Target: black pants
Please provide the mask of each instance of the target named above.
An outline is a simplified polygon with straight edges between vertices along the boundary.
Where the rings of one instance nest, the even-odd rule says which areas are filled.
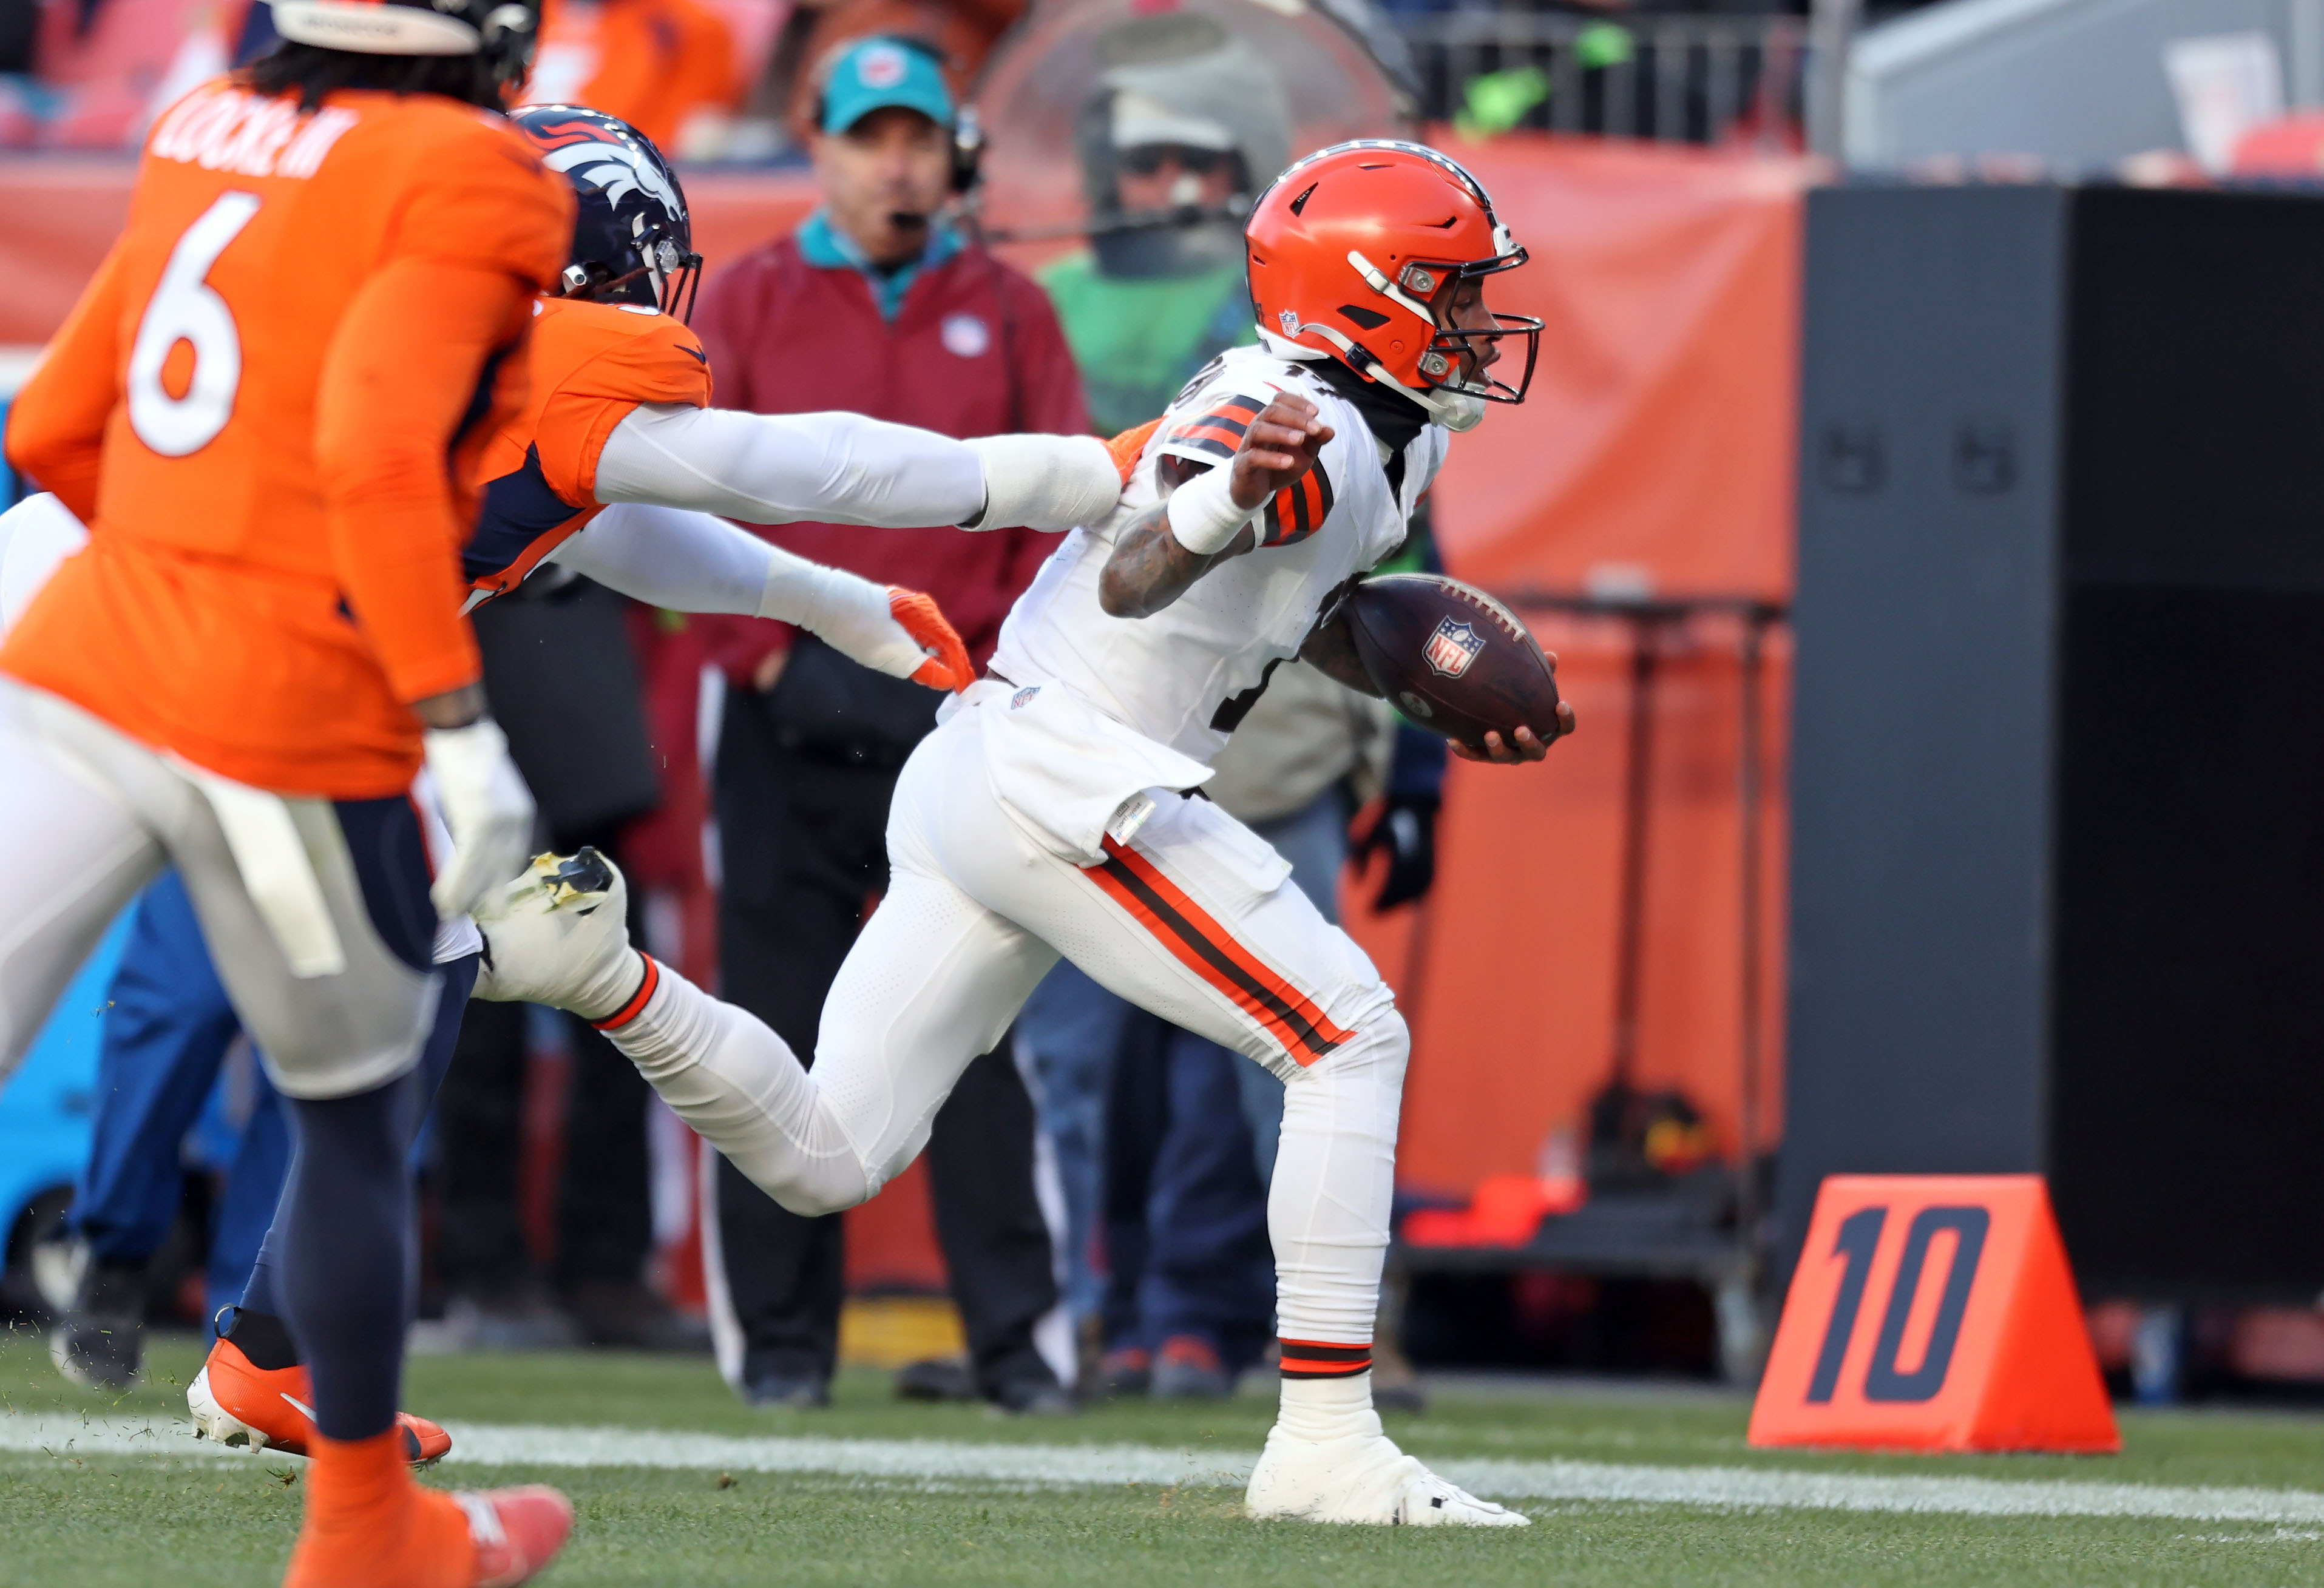
[[[871,722],[861,743],[848,743],[843,723],[864,693],[929,712],[934,700],[895,695],[887,688],[927,692],[870,674],[829,688],[844,660],[804,645],[770,696],[740,689],[729,695],[717,762],[715,794],[723,854],[720,932],[724,996],[763,1020],[811,1064],[823,1002],[873,899],[887,886],[885,827],[895,778],[909,739]],[[1049,1239],[1033,1190],[1034,1108],[1005,1051],[975,1060],[935,1119],[928,1153],[936,1223],[980,1386],[990,1395],[1002,1384],[1052,1379],[1032,1343],[1033,1324],[1057,1302]],[[844,1274],[841,1217],[804,1218],[781,1208],[722,1159],[717,1167],[719,1243],[729,1299],[744,1336],[743,1383],[770,1377],[829,1377],[835,1363]],[[816,721],[835,733],[801,732],[802,697],[812,691]],[[803,662],[816,673],[785,693]]]
[[[454,1060],[438,1097],[436,1121],[441,1216],[436,1268],[447,1290],[479,1298],[514,1296],[540,1280],[521,1228],[519,1182],[527,1056],[524,1005],[472,1001],[466,1009]],[[564,1106],[564,1147],[556,1201],[554,1287],[564,1292],[593,1283],[632,1284],[641,1280],[652,1242],[647,1115],[650,1087],[610,1041],[578,1016],[558,1014],[571,1065]],[[632,895],[632,941],[641,941],[641,900]],[[587,840],[565,834],[560,853]]]
[[[508,734],[512,755],[540,805],[541,840],[561,853],[592,843],[620,858],[613,835],[659,802],[659,789],[622,598],[585,580],[543,576],[479,610],[475,623],[495,715]],[[514,1294],[539,1281],[521,1226],[518,1181],[526,1067],[523,1005],[477,1002],[469,1005],[437,1109],[441,1217],[437,1271],[448,1290],[480,1297]],[[652,1240],[647,1134],[650,1087],[611,1042],[576,1016],[561,1016],[573,1066],[564,1109],[565,1149],[558,1194],[556,1286],[565,1291],[591,1283],[633,1284],[641,1279]],[[641,898],[632,894],[631,939],[642,942]]]
[[[441,1216],[437,1270],[447,1290],[476,1297],[511,1296],[540,1280],[521,1228],[519,1179],[526,1062],[525,1005],[479,1001],[469,1004],[437,1113]],[[558,1186],[554,1283],[560,1291],[595,1282],[639,1282],[652,1243],[646,1115],[650,1089],[632,1063],[586,1022],[561,1015],[572,1066],[565,1105],[564,1153]]]

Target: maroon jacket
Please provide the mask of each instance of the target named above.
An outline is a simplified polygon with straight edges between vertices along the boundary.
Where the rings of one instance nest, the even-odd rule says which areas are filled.
[[[894,323],[882,320],[863,275],[853,268],[824,269],[805,262],[795,237],[786,235],[734,262],[705,284],[692,326],[708,352],[717,405],[762,413],[850,410],[963,438],[1012,432],[1088,434],[1091,427],[1075,365],[1047,295],[1030,280],[974,244],[912,280]],[[1019,528],[971,534],[948,527],[899,530],[803,522],[753,529],[804,557],[934,595],[980,665],[990,654],[1011,605],[1057,538]],[[724,619],[714,623],[714,651],[732,678],[747,679],[768,654],[789,642],[787,627],[760,619]]]

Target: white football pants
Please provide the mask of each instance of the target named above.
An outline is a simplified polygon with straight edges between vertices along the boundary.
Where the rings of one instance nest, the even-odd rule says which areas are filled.
[[[439,978],[399,959],[375,928],[364,881],[332,802],[280,797],[213,779],[208,788],[188,769],[60,698],[0,675],[0,1082],[23,1057],[63,990],[118,913],[169,862],[180,867],[223,983],[279,1089],[296,1098],[332,1097],[372,1089],[411,1068],[433,1020]],[[401,891],[424,900],[427,879],[414,818],[408,852],[367,858],[374,887],[384,870],[418,868]],[[239,825],[241,861],[221,820],[222,806]]]
[[[927,1143],[933,1116],[970,1060],[991,1049],[1061,952],[1116,995],[1268,1066],[1286,1081],[1282,1137],[1269,1195],[1269,1230],[1278,1266],[1278,1332],[1286,1338],[1360,1345],[1370,1342],[1390,1211],[1394,1152],[1409,1039],[1392,996],[1360,949],[1282,877],[1271,848],[1211,802],[1167,794],[1128,847],[1111,846],[1105,864],[1084,870],[1037,843],[991,792],[982,758],[985,711],[971,704],[924,741],[900,775],[889,826],[891,886],[849,954],[823,1009],[814,1069],[802,1072],[770,1032],[670,977],[640,1017],[611,1033],[677,1109],[787,1208],[814,1216],[862,1202],[899,1172]]]

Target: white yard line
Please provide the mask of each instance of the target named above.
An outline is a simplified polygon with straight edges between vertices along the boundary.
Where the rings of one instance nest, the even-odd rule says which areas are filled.
[[[2324,1492],[1853,1473],[1776,1468],[1627,1464],[1593,1462],[1452,1459],[1438,1469],[1480,1494],[1508,1500],[1608,1501],[1733,1509],[1781,1509],[1987,1516],[2149,1518],[2324,1525]],[[450,1465],[645,1468],[827,1474],[890,1480],[1084,1488],[1126,1484],[1239,1487],[1250,1473],[1251,1456],[1123,1445],[1088,1446],[725,1436],[601,1427],[456,1424]],[[0,1413],[0,1450],[94,1457],[152,1455],[248,1461],[252,1457],[191,1439],[182,1421]]]

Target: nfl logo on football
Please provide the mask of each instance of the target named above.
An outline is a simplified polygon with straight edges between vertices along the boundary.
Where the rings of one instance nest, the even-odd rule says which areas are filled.
[[[1486,638],[1466,621],[1459,621],[1448,617],[1441,621],[1425,644],[1424,650],[1425,660],[1434,672],[1448,677],[1458,678],[1467,671],[1486,644]]]

